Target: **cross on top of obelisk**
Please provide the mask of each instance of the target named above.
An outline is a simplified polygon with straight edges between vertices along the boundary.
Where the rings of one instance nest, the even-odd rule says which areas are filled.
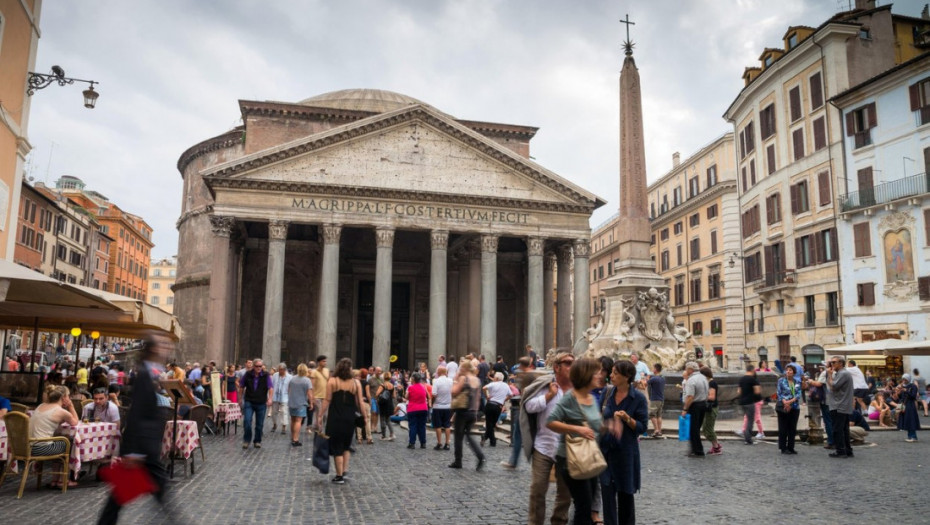
[[[625,19],[620,20],[621,23],[626,24],[626,39],[623,44],[626,56],[631,56],[633,52],[633,48],[635,44],[631,41],[630,36],[630,26],[636,23],[629,21],[629,16],[627,13]]]

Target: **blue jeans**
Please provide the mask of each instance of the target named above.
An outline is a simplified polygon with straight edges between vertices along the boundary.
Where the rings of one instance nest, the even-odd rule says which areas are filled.
[[[519,423],[519,408],[511,410],[512,448],[510,458],[508,462],[511,465],[515,467],[518,465],[519,458],[522,453],[522,432]]]
[[[244,404],[244,427],[243,442],[247,444],[251,442],[253,436],[252,423],[253,413],[255,417],[255,443],[261,443],[262,439],[263,428],[267,407],[266,403],[253,403],[246,401]]]
[[[408,412],[407,416],[409,433],[409,444],[413,445],[418,437],[421,445],[425,445],[426,441],[426,422],[428,411],[424,410],[418,411]]]
[[[821,403],[820,407],[821,411],[821,415],[824,423],[824,427],[828,445],[833,446],[834,445],[833,432],[832,420],[829,408],[825,403]]]

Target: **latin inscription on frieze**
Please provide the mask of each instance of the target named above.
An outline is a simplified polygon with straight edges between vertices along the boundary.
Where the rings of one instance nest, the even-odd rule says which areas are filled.
[[[316,211],[409,217],[417,218],[442,219],[488,223],[521,224],[527,224],[530,214],[506,209],[493,210],[466,207],[383,202],[354,199],[324,198],[292,198],[290,207],[312,211]]]

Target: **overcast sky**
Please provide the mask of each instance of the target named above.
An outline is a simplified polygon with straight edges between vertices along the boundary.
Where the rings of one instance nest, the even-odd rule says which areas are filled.
[[[183,184],[175,162],[186,148],[240,124],[238,99],[296,101],[326,92],[350,88],[381,88],[413,96],[457,118],[539,126],[530,151],[538,163],[605,199],[609,203],[593,214],[592,229],[617,211],[619,145],[618,82],[625,28],[617,21],[628,13],[635,24],[631,32],[642,82],[648,179],[652,182],[670,170],[672,152],[680,151],[683,159],[730,129],[721,116],[741,89],[743,68],[755,64],[764,47],[782,47],[781,37],[790,25],[818,26],[848,0],[519,0],[395,1],[97,0],[43,2],[36,72],[47,72],[57,63],[69,76],[100,81],[97,109],[83,109],[79,85],[47,88],[33,95],[28,135],[34,147],[29,160],[29,175],[51,184],[64,173],[76,176],[126,210],[142,216],[154,229],[154,257],[177,254],[177,222]],[[923,1],[896,2],[896,13],[919,16]]]

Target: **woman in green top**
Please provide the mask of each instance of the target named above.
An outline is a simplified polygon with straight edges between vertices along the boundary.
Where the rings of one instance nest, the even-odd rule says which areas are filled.
[[[601,410],[590,391],[596,387],[596,375],[601,369],[600,361],[589,358],[583,358],[575,361],[570,370],[570,378],[573,388],[561,398],[553,409],[547,420],[547,428],[561,435],[556,455],[556,472],[569,488],[575,508],[575,525],[588,525],[592,523],[591,515],[593,494],[598,489],[598,477],[582,480],[574,480],[568,473],[566,461],[565,434],[571,434],[594,440],[601,431],[602,421]]]

